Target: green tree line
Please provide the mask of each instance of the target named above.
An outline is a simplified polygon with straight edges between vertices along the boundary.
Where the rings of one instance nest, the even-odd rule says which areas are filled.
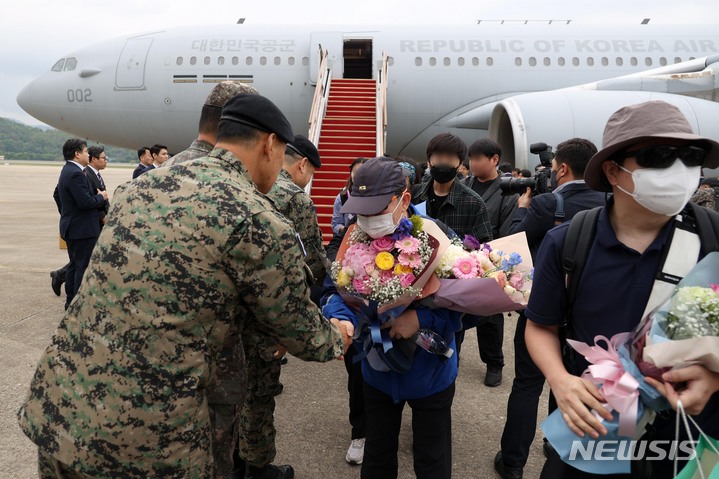
[[[0,118],[0,155],[4,155],[6,160],[29,160],[62,161],[62,145],[71,135],[55,129],[44,129],[23,124],[10,119]],[[106,153],[112,162],[137,163],[137,156],[135,151],[106,145]],[[88,146],[98,145],[98,143],[88,140]]]

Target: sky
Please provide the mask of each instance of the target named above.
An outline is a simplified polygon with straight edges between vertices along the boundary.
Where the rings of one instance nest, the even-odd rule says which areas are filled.
[[[66,53],[107,39],[166,28],[190,25],[235,24],[239,18],[246,18],[245,24],[403,24],[407,25],[446,24],[476,24],[477,20],[568,20],[581,24],[639,24],[645,18],[650,18],[652,24],[719,24],[719,9],[715,0],[606,0],[602,1],[566,0],[365,0],[359,2],[347,2],[340,0],[274,0],[251,2],[236,0],[123,0],[107,1],[85,0],[4,0],[0,21],[0,116],[35,125],[41,124],[25,113],[16,103],[16,96],[23,86],[46,71]]]

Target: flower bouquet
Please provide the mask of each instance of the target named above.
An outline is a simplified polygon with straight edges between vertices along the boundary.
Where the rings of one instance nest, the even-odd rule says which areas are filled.
[[[670,299],[645,318],[632,336],[630,349],[642,373],[658,379],[667,369],[684,367],[693,364],[699,364],[715,372],[719,372],[719,252],[713,252],[700,261],[676,287]]]
[[[361,352],[356,358],[366,357],[371,367],[376,370],[405,373],[411,368],[416,344],[409,340],[392,340],[389,336],[389,330],[381,328],[383,324],[398,316],[415,300],[433,293],[437,285],[428,284],[440,259],[449,244],[449,240],[434,222],[424,220],[417,214],[409,218],[402,218],[393,234],[376,239],[372,239],[356,225],[350,226],[338,251],[337,258],[331,265],[331,277],[346,304],[358,312],[361,322],[355,331],[355,340],[360,346]]]
[[[665,370],[698,364],[719,373],[719,276],[719,252],[713,252],[702,259],[676,286],[670,298],[646,316],[632,332],[615,335],[611,340],[598,336],[593,347],[568,339],[569,344],[587,359],[591,366],[582,375],[600,388],[614,417],[612,421],[601,420],[609,432],[600,441],[616,441],[617,460],[597,462],[594,456],[585,459],[580,452],[589,450],[590,437],[579,438],[566,426],[559,410],[554,411],[542,424],[545,435],[564,461],[581,470],[594,473],[630,473],[630,462],[646,424],[653,420],[654,413],[669,408],[669,403],[643,379],[647,376],[659,378]],[[606,349],[596,344],[603,341],[607,343]]]
[[[533,272],[531,257],[525,235],[523,232],[482,244],[470,235],[466,235],[462,242],[456,240],[448,247],[435,272],[439,282],[439,286],[433,296],[435,307],[442,307],[479,316],[488,316],[493,314],[524,309],[529,298]]]
[[[350,227],[334,261],[331,268],[331,276],[340,293],[348,304],[355,306],[375,304],[383,322],[400,314],[413,300],[435,292],[427,284],[432,274],[449,243],[446,236],[432,221],[424,221],[419,215],[414,215],[410,218],[402,218],[394,233],[377,239],[372,239],[355,224]]]
[[[472,249],[450,240],[434,222],[414,215],[410,218],[402,218],[394,233],[374,240],[355,225],[349,228],[331,268],[331,277],[344,301],[361,315],[362,323],[356,330],[356,340],[361,343],[373,369],[403,372],[409,369],[414,346],[405,341],[392,342],[382,325],[401,314],[414,300],[417,306],[431,308],[446,308],[457,311],[468,311],[478,314],[511,311],[524,308],[531,283],[528,279],[532,261],[522,262],[522,257],[530,258],[524,234],[484,245],[474,241]],[[504,255],[500,248],[514,253]],[[513,249],[518,243],[519,254]]]

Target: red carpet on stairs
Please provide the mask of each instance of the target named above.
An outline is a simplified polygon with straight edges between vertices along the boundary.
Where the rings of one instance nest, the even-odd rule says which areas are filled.
[[[317,210],[318,218],[323,234],[323,239],[326,243],[332,238],[331,223],[334,199],[344,186],[349,175],[349,166],[356,157],[373,158],[376,154],[376,81],[359,79],[331,79],[326,115],[323,121],[318,148],[322,163],[322,168],[316,171],[312,182],[311,195]]]

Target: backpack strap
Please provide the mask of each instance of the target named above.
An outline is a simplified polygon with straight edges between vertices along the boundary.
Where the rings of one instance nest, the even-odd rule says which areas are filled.
[[[719,213],[689,202],[689,210],[691,218],[693,218],[701,243],[701,255],[704,256],[709,253],[715,251],[719,251]]]
[[[575,300],[579,281],[593,241],[595,236],[598,217],[603,207],[601,206],[588,210],[581,211],[574,216],[569,226],[562,251],[562,266],[565,276],[565,287],[567,291],[567,311],[565,315],[565,325],[569,327],[568,320],[572,306]]]
[[[556,204],[554,216],[554,222],[555,226],[561,224],[565,221],[564,202],[563,197],[560,193],[556,192],[552,192],[556,200]]]

